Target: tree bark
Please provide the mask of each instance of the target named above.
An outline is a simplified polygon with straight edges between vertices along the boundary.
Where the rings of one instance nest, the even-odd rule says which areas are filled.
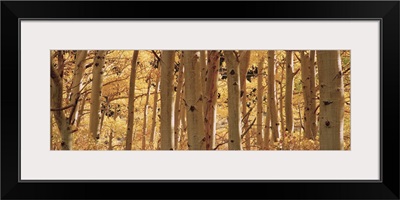
[[[284,151],[285,147],[285,131],[283,127],[284,123],[283,104],[283,87],[284,71],[284,67],[285,69],[284,65],[281,69],[281,78],[279,84],[280,88],[279,89],[279,111],[280,123],[282,127],[280,130],[282,142],[282,148]]]
[[[328,51],[318,50],[317,53],[318,70],[320,86],[320,118],[319,122],[320,132],[320,150],[343,150],[343,134],[344,112],[344,97],[343,82],[341,61],[339,51]]]
[[[159,88],[160,82],[160,75],[158,70],[156,73],[157,74],[156,77],[155,91],[153,97],[153,107],[152,122],[150,134],[150,138],[149,143],[151,148],[154,149],[154,140],[156,132],[156,126],[157,112],[158,108],[157,108]]]
[[[108,98],[106,98],[105,105],[105,110],[104,108],[103,112],[101,112],[100,118],[100,122],[99,126],[98,131],[99,136],[101,136],[104,119],[104,117],[106,110],[110,109],[109,108],[109,102]],[[116,113],[115,114],[116,116]]]
[[[52,112],[60,133],[61,133],[61,149],[64,150],[72,150],[72,128],[68,122],[66,118],[63,110],[58,110],[56,111],[52,111]],[[54,69],[53,64],[53,58],[52,54],[50,60],[51,66],[50,64],[51,74],[51,107],[54,108],[61,108],[63,99],[62,100],[63,88],[62,79],[58,71]],[[65,64],[63,60],[59,60],[59,63],[58,68],[64,68],[60,66],[61,63],[61,65]],[[63,56],[61,54],[61,56],[59,58]]]
[[[113,150],[113,144],[112,146],[113,136],[113,130],[111,130],[109,134],[108,149],[109,150]]]
[[[201,84],[202,94],[205,94],[206,86],[206,82],[205,80],[207,76],[207,51],[203,50],[200,52],[199,62],[201,70]],[[206,102],[204,100],[204,107]]]
[[[181,123],[181,118],[180,120],[181,114],[181,108],[182,94],[182,90],[184,70],[184,66],[182,56],[181,57],[180,64],[178,74],[177,84],[176,95],[174,110],[174,139],[175,139],[174,143],[175,149],[178,149],[179,147],[179,141],[180,133],[182,128]]]
[[[288,50],[290,51],[286,51],[286,80],[285,101],[285,106],[286,126],[286,130],[289,134],[293,133],[294,126],[293,115],[293,108],[292,104],[293,94],[293,81],[294,77],[293,58],[293,51]]]
[[[310,59],[308,54],[307,56],[304,51],[300,51],[301,57],[301,65],[302,85],[304,104],[304,117],[303,115],[305,129],[304,136],[305,139],[313,139],[313,135],[311,131],[311,118],[310,114],[314,111],[311,111],[311,97],[310,88],[311,84],[310,83],[310,76],[309,63]]]
[[[181,141],[181,145],[180,149],[188,149],[188,145],[187,141],[186,143],[183,141],[187,140],[187,125],[186,110],[186,106],[184,102],[183,101],[185,97],[185,81],[184,79],[182,87],[182,94],[180,108],[181,106],[181,117],[180,115],[182,130],[181,128],[181,133],[180,137]],[[185,76],[184,78],[185,79]]]
[[[310,130],[313,138],[315,139],[317,135],[317,124],[316,111],[315,113],[316,107],[316,102],[317,98],[316,93],[315,72],[315,50],[311,50],[310,53],[309,69],[310,75],[310,121]]]
[[[147,80],[148,84],[147,90],[146,97],[145,105],[143,115],[143,122],[142,139],[142,150],[145,150],[146,148],[146,144],[147,126],[147,120],[148,114],[149,100],[151,84],[150,75]]]
[[[205,149],[205,139],[204,126],[203,103],[203,97],[201,85],[201,69],[199,65],[199,52],[193,51],[183,51],[185,70],[185,99],[187,119],[188,146],[190,150],[201,150]]]
[[[263,119],[262,121],[263,113],[263,94],[264,90],[263,85],[263,74],[264,62],[264,58],[262,58],[259,63],[258,69],[257,80],[258,81],[257,84],[257,144],[259,148],[260,149],[264,149],[263,134]]]
[[[175,58],[175,51],[172,50],[162,51],[161,70],[161,124],[160,128],[161,136],[161,150],[174,150],[174,134],[173,121],[174,117],[173,108],[173,94],[174,90],[173,85],[173,78]]]
[[[95,55],[94,62],[93,70],[92,91],[91,98],[90,119],[90,132],[92,136],[95,141],[99,138],[98,133],[99,119],[100,99],[101,97],[102,79],[103,70],[102,69],[104,65],[105,61],[106,51],[97,51]]]
[[[204,110],[205,114],[205,125],[206,147],[207,150],[213,150],[215,147],[216,125],[216,111],[217,93],[218,87],[217,89],[218,72],[220,59],[220,55],[219,51],[212,50],[214,51],[208,51],[207,68],[207,75],[205,79],[206,84],[205,95],[205,106]]]
[[[240,54],[244,56],[243,57],[240,61],[239,65],[240,69],[240,92],[242,107],[242,116],[244,117],[243,121],[244,125],[243,126],[243,130],[247,130],[248,128],[248,117],[251,115],[246,115],[247,113],[247,99],[246,94],[247,96],[247,90],[246,92],[247,86],[246,77],[250,62],[251,51],[250,50],[246,50],[245,52],[241,51]],[[250,150],[251,149],[250,138],[250,133],[245,134],[245,144],[246,150]]]
[[[134,51],[133,54],[131,62],[131,70],[129,88],[128,110],[128,116],[127,120],[128,120],[127,124],[126,143],[125,150],[131,150],[132,148],[133,133],[134,115],[134,108],[135,90],[136,74],[137,74],[136,70],[137,66],[137,61],[139,53],[139,51]]]
[[[269,103],[268,101],[270,114],[271,115],[271,119],[272,135],[275,142],[276,142],[279,137],[280,128],[280,124],[278,121],[278,115],[276,105],[276,97],[275,72],[275,67],[276,69],[275,62],[275,52],[269,50],[268,53],[268,97]]]
[[[269,148],[270,138],[271,122],[271,116],[269,106],[269,102],[267,102],[266,115],[266,119],[264,133],[264,147],[267,151]]]
[[[79,103],[80,91],[82,87],[81,81],[83,76],[83,72],[85,71],[85,60],[87,55],[87,51],[85,50],[78,50],[76,54],[75,62],[75,66],[73,80],[71,86],[71,103],[75,104],[75,105],[72,110],[70,115],[73,119],[70,119],[72,125],[73,124],[77,121],[78,115],[79,112],[77,112]]]
[[[81,123],[82,116],[84,109],[88,92],[84,92],[83,97],[82,95],[81,101],[79,105],[79,109],[77,115],[76,126],[79,127],[80,125],[80,121]]]
[[[242,150],[241,137],[241,124],[240,103],[239,105],[240,99],[240,82],[239,78],[240,73],[239,64],[239,57],[237,52],[233,51],[225,51],[224,54],[227,68],[227,72],[228,98],[228,127],[229,137],[228,146],[229,150]]]

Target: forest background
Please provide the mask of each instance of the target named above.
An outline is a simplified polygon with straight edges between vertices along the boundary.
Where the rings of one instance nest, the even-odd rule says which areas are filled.
[[[256,50],[226,51],[171,51],[149,50],[138,51],[114,50],[109,51],[57,50],[51,52],[51,150],[137,150],[166,149],[183,150],[192,149],[225,150],[232,149],[255,150],[291,150],[350,149],[350,51],[293,51],[289,50],[265,51]],[[332,137],[327,148],[321,147],[321,106],[332,106],[332,101],[321,101],[320,72],[325,52],[336,53],[337,69],[336,73],[326,73],[331,75],[331,80],[341,80],[341,89],[344,99],[337,109],[343,112],[342,130],[337,133],[339,146],[332,147]],[[323,127],[335,127],[332,122],[322,121]],[[162,96],[169,107],[163,113]],[[235,127],[230,127],[228,118],[234,121]],[[163,118],[170,127],[162,127]],[[236,93],[237,98],[230,98],[229,94]],[[228,86],[237,83],[237,90]],[[162,140],[162,134],[167,135],[168,140]],[[165,68],[167,73],[163,76],[161,71]],[[231,141],[234,137],[238,138],[236,143]]]

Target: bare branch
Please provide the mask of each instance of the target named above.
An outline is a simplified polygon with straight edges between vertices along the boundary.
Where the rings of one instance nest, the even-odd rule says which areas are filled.
[[[52,108],[49,110],[54,111],[60,111],[65,110],[74,106],[74,104],[71,104],[64,107],[60,108]]]

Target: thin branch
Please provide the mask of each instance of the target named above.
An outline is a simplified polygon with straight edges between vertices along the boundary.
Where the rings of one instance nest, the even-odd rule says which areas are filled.
[[[293,73],[293,77],[294,76],[300,71],[300,67],[296,72]]]
[[[293,53],[299,62],[301,63],[301,59],[297,56],[296,52]]]
[[[219,144],[212,150],[216,150],[221,146],[228,143],[227,141],[224,142]]]
[[[247,134],[254,124],[256,120],[256,118],[254,118],[254,119],[250,125],[245,132],[241,135],[241,139],[243,139],[243,137]]]
[[[70,108],[74,106],[74,104],[71,104],[64,107],[60,108],[52,108],[49,110],[54,111],[60,111]]]

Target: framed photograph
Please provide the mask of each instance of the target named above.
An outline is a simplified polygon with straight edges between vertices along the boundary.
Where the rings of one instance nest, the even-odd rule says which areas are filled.
[[[399,199],[399,9],[399,1],[307,1],[205,2],[172,1],[69,2],[1,1],[2,35],[1,69],[2,73],[1,199],[59,199],[108,198],[112,199],[133,198],[209,198],[334,199]],[[149,187],[156,191],[165,189],[170,192],[148,192]]]

